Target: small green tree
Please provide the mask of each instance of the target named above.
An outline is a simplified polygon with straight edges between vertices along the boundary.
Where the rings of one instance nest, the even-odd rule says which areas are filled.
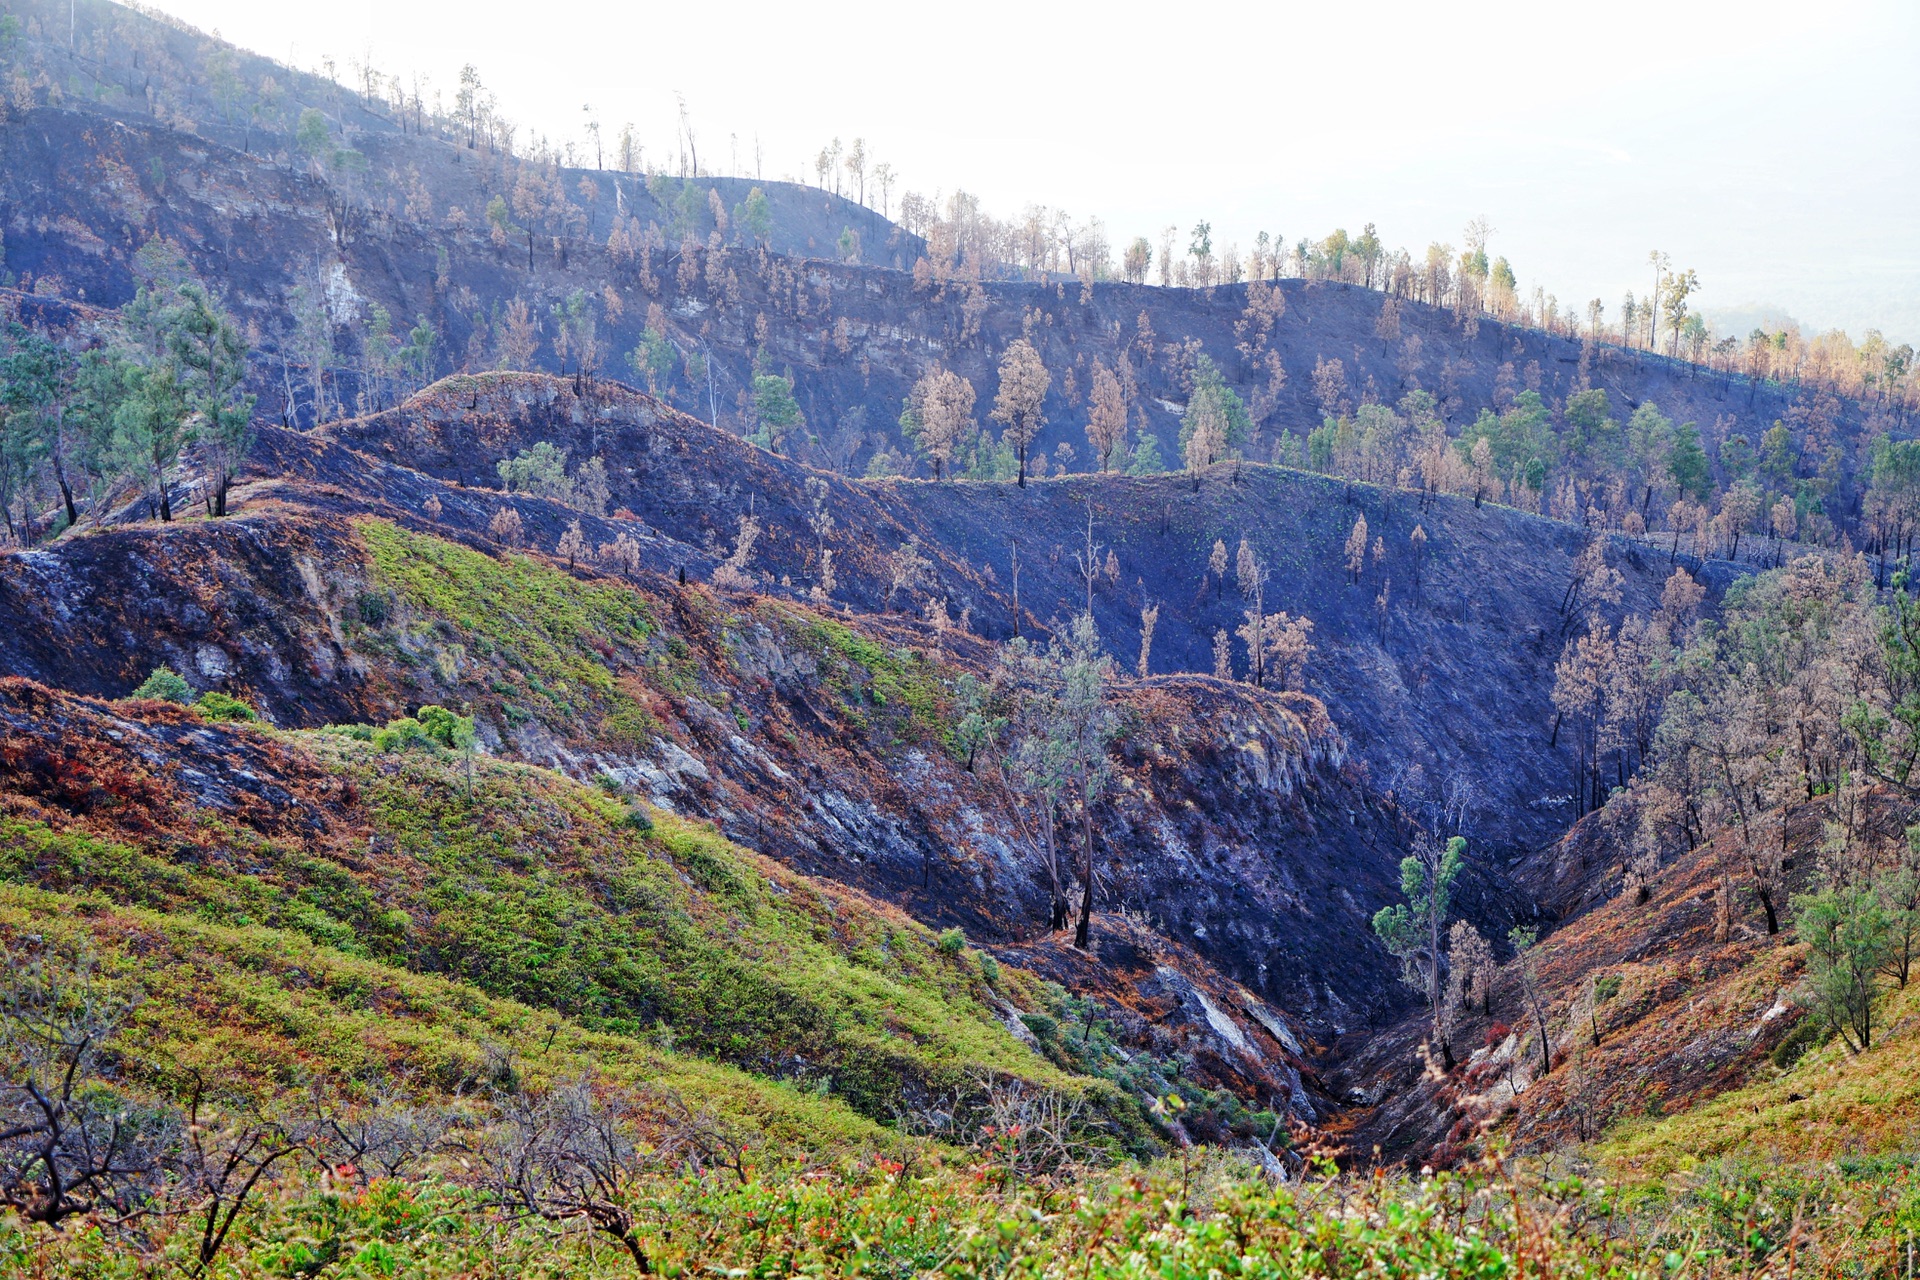
[[[12,323],[0,339],[0,419],[6,423],[10,454],[44,458],[60,492],[69,528],[79,521],[73,485],[82,465],[87,440],[83,417],[70,411],[78,394],[79,361],[63,346],[46,335]]]
[[[776,375],[760,374],[753,378],[753,407],[756,429],[750,438],[753,443],[771,451],[779,451],[787,435],[796,428],[805,426],[805,418],[793,394],[793,384],[790,379]]]
[[[557,447],[548,441],[538,441],[531,448],[496,464],[503,489],[510,493],[519,492],[565,504],[572,504],[575,486],[566,474],[568,451]]]
[[[1251,417],[1237,393],[1231,388],[1211,358],[1203,354],[1198,358],[1194,374],[1194,389],[1182,418],[1179,442],[1183,458],[1197,485],[1200,471],[1220,460],[1237,455],[1251,433]]]
[[[1711,471],[1697,424],[1686,422],[1674,429],[1671,448],[1667,457],[1667,469],[1676,488],[1702,501],[1712,493]]]
[[[756,244],[765,245],[769,240],[773,225],[769,201],[760,187],[756,186],[750,190],[743,204],[735,212],[735,221]]]
[[[668,337],[657,327],[650,325],[643,331],[640,343],[628,357],[629,364],[646,383],[649,394],[658,396],[668,384],[678,360],[678,354]]]
[[[1143,430],[1137,433],[1135,446],[1130,455],[1127,467],[1127,475],[1139,477],[1158,475],[1164,473],[1166,469],[1156,438]]]
[[[191,280],[179,288],[180,301],[169,316],[169,343],[187,381],[186,403],[193,417],[192,436],[200,455],[208,513],[216,517],[226,516],[229,490],[255,439],[251,419],[256,397],[240,392],[248,371],[248,344],[235,323],[200,283]]]
[[[1878,995],[1880,972],[1889,961],[1889,923],[1880,903],[1870,890],[1854,887],[1795,897],[1796,934],[1807,947],[1808,990],[1813,1010],[1840,1034],[1852,1052],[1861,1053],[1871,1047],[1875,1001]]]
[[[964,755],[964,764],[970,773],[974,770],[978,752],[993,747],[1008,724],[1006,717],[993,714],[992,704],[993,686],[970,673],[962,673],[956,682],[955,692],[960,714],[953,731],[954,746]]]
[[[1423,834],[1416,842],[1414,852],[1401,861],[1402,891],[1407,903],[1383,907],[1372,919],[1373,930],[1390,952],[1402,962],[1402,982],[1425,995],[1429,1008],[1434,1041],[1440,1045],[1446,1069],[1451,1070],[1455,1063],[1442,1018],[1442,976],[1445,961],[1441,945],[1450,909],[1452,887],[1464,866],[1467,841],[1455,835],[1443,845]]]

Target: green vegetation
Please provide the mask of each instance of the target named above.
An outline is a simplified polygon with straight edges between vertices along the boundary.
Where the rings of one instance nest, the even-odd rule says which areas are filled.
[[[899,913],[811,883],[673,814],[641,812],[616,797],[539,769],[490,763],[464,777],[462,760],[443,744],[459,732],[440,708],[426,708],[407,742],[392,728],[376,731],[371,746],[337,733],[298,738],[363,797],[374,841],[346,858],[224,829],[204,831],[220,854],[184,859],[38,823],[11,822],[0,875],[50,891],[88,893],[238,927],[262,925],[297,933],[341,951],[456,979],[497,997],[552,1011],[594,1031],[642,1037],[663,1026],[689,1050],[784,1077],[806,1079],[876,1118],[889,1119],[908,1093],[968,1089],[985,1076],[1017,1078],[1087,1099],[1121,1127],[1113,1132],[1129,1147],[1152,1143],[1135,1103],[1102,1081],[1075,1078],[1019,1045],[1001,1024],[978,966]]]
[[[372,563],[376,587],[406,603],[411,624],[378,633],[409,659],[467,687],[484,682],[510,723],[533,717],[560,726],[595,728],[612,740],[640,743],[652,736],[653,721],[614,672],[621,659],[637,669],[651,652],[655,628],[644,599],[623,584],[584,581],[520,555],[495,558],[428,535],[409,532],[384,521],[368,520],[358,526]],[[392,610],[383,602],[370,612],[363,603],[359,613],[372,626],[384,626]]]
[[[193,705],[204,719],[219,721],[255,722],[260,718],[257,712],[249,703],[216,690],[209,690],[194,701]]]
[[[208,516],[225,516],[230,489],[253,443],[253,396],[240,390],[247,377],[249,349],[237,324],[174,246],[155,239],[135,254],[143,284],[106,331],[107,342],[87,352],[13,321],[0,328],[0,508],[8,533],[26,547],[35,541],[37,516],[49,496],[57,495],[64,519],[46,529],[49,533],[78,524],[82,498],[96,517],[123,484],[139,483],[153,514],[166,521],[174,518],[165,477],[182,460],[196,464]]]
[[[154,669],[147,678],[128,696],[138,699],[148,699],[187,704],[193,700],[193,690],[180,675],[167,666],[163,665]]]
[[[948,714],[950,698],[940,667],[918,650],[890,650],[830,618],[779,611],[791,635],[820,661],[823,675],[854,719],[866,727],[885,727],[904,739],[952,746],[952,719]]]

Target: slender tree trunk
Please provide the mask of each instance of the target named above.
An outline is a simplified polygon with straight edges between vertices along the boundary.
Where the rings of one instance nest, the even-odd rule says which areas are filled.
[[[1084,855],[1082,900],[1080,914],[1075,935],[1075,947],[1083,951],[1090,951],[1090,918],[1093,901],[1094,871],[1094,849],[1093,816],[1089,805],[1083,815],[1083,843]]]
[[[1068,921],[1067,903],[1061,883],[1058,860],[1053,808],[1050,800],[1045,804],[1042,820],[1050,888],[1050,930],[1057,931],[1065,928]]]
[[[56,449],[54,455],[54,474],[60,491],[67,516],[69,529],[77,526],[78,520],[77,509],[70,485],[64,473]]]

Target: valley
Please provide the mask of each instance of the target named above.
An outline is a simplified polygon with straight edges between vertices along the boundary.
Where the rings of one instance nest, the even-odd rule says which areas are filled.
[[[872,205],[802,183],[579,165],[481,119],[353,91],[130,7],[23,0],[1,26],[0,238],[0,942],[12,976],[0,996],[0,1274],[385,1275],[558,1274],[1092,1274],[1776,1274],[1898,1275],[1912,1218],[1911,958],[1920,942],[1920,613],[1906,577],[1920,506],[1911,360],[1837,336],[1657,342],[1531,306],[1479,266],[1334,237],[1230,269],[1198,251],[1156,285],[1136,257],[1032,258],[964,200]]]

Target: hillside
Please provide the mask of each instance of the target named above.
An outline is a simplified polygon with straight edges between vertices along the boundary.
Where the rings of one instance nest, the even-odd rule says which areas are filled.
[[[915,195],[899,223],[830,192],[527,135],[474,76],[438,106],[363,67],[358,92],[107,0],[23,0],[0,15],[0,1087],[0,1275],[633,1275],[1148,1275],[1897,1275],[1912,1231],[1913,966],[1920,942],[1920,613],[1905,559],[1920,531],[1910,352],[1847,371],[1765,334],[1677,358],[1519,304],[1482,257],[1331,267],[1312,242],[1217,278],[1205,250],[1154,287],[1137,248],[1062,272],[981,244],[1007,227]]]
[[[162,662],[256,703],[280,724],[383,720],[428,701],[475,708],[488,748],[579,773],[608,770],[808,873],[833,875],[989,937],[1020,938],[1045,911],[1032,838],[1006,839],[1006,795],[944,748],[956,673],[988,662],[985,640],[1011,633],[1011,545],[979,537],[986,527],[1023,530],[1022,609],[1030,632],[1066,615],[1083,591],[1068,560],[1089,512],[1123,572],[1095,589],[1095,618],[1112,650],[1136,653],[1141,582],[1186,582],[1156,629],[1151,676],[1124,695],[1138,723],[1120,757],[1137,786],[1103,824],[1112,852],[1100,903],[1144,912],[1238,980],[1330,1035],[1397,1003],[1364,922],[1391,897],[1403,821],[1381,797],[1397,787],[1403,809],[1435,799],[1450,778],[1467,787],[1465,823],[1477,842],[1474,913],[1496,934],[1533,910],[1502,873],[1506,850],[1566,820],[1571,758],[1551,745],[1550,685],[1578,532],[1507,511],[1382,492],[1258,466],[1193,487],[1179,478],[1049,481],[1026,488],[852,483],[817,476],[618,387],[579,396],[558,380],[500,377],[444,384],[404,407],[311,437],[265,429],[234,521],[112,526],[12,560],[0,601],[17,633],[46,639],[13,649],[14,673],[98,695],[122,694]],[[540,441],[613,458],[610,504],[628,515],[594,518],[541,499],[513,497],[527,543],[550,550],[575,518],[594,547],[633,537],[638,560],[630,571],[509,567],[420,533],[498,549],[488,527],[503,498],[479,487],[496,462]],[[1305,699],[1179,673],[1210,670],[1211,630],[1233,623],[1238,591],[1202,581],[1212,537],[1245,538],[1276,563],[1268,601],[1317,621]],[[1389,564],[1349,587],[1337,567],[1350,513],[1363,511],[1386,537],[1419,520],[1430,533],[1419,601],[1401,600],[1383,636],[1372,605]],[[749,501],[764,531],[747,569],[772,596],[758,601],[679,587],[711,575]],[[800,598],[818,565],[808,480],[833,522],[839,621]],[[1623,609],[1652,607],[1667,566],[1623,546]],[[1532,538],[1540,550],[1497,605],[1478,589],[1508,548]],[[929,563],[922,579],[896,591],[889,559],[912,537]],[[1325,966],[1323,941],[1360,938],[1352,966]],[[926,604],[946,601],[946,629],[927,623]],[[540,617],[537,642],[517,629]]]

